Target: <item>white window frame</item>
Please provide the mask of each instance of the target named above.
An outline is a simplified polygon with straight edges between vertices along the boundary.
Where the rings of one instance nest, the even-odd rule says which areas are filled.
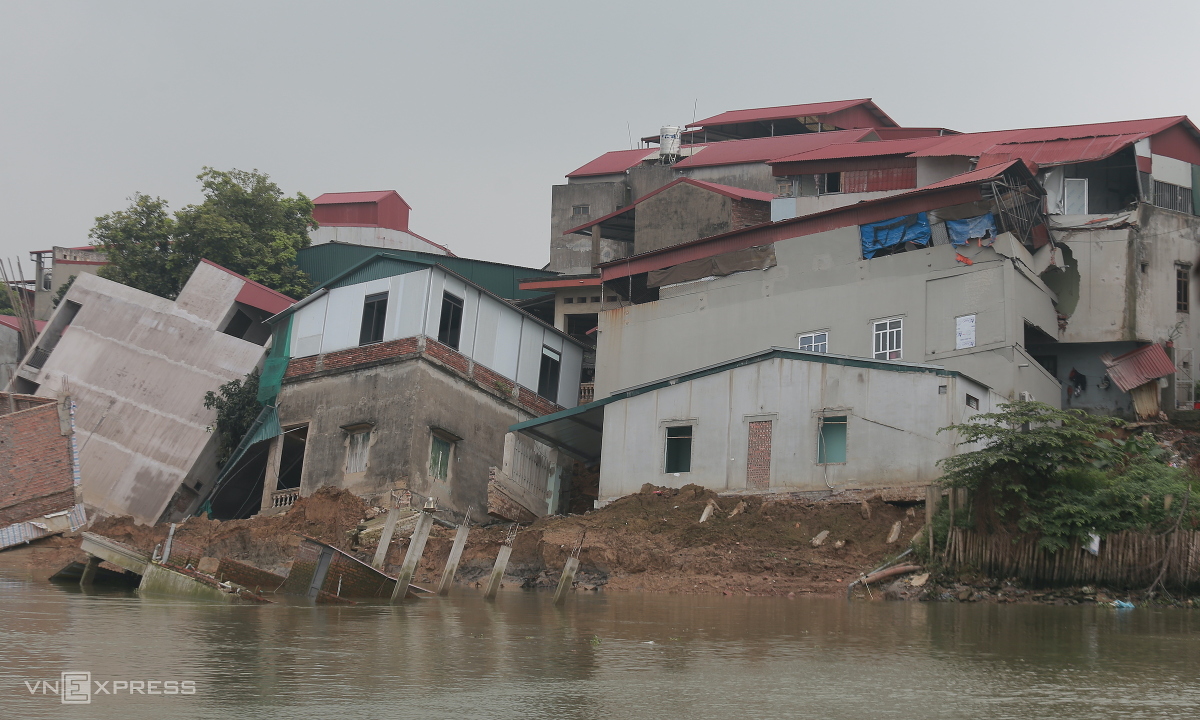
[[[891,317],[872,321],[872,355],[873,359],[890,360],[899,360],[903,358],[903,317]],[[894,322],[896,327],[891,327]],[[879,329],[882,324],[883,330]],[[891,357],[892,352],[895,356]]]
[[[818,330],[801,333],[797,336],[798,349],[807,351],[827,354],[829,351],[828,347],[830,334],[828,330]],[[805,339],[809,337],[812,341],[808,343],[808,348],[805,347]],[[823,336],[824,339],[820,342],[815,341],[818,336]]]
[[[1063,214],[1068,215],[1085,214],[1089,214],[1089,182],[1087,178],[1064,178],[1063,183]],[[1067,208],[1068,187],[1073,184],[1077,186],[1082,186],[1082,193],[1081,197],[1083,205],[1082,212],[1078,212],[1079,208]]]

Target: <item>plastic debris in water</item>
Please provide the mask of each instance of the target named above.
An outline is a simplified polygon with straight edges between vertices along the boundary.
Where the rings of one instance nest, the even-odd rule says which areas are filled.
[[[1112,604],[1113,608],[1126,609],[1131,609],[1136,608],[1134,604],[1126,601],[1120,600],[1114,600]]]

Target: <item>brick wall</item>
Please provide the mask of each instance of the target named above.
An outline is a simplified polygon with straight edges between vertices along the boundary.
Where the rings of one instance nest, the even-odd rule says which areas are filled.
[[[14,393],[6,393],[0,392],[0,415],[5,415],[11,412],[15,412],[54,403],[53,399],[29,395]]]
[[[61,435],[57,403],[49,399],[46,404],[0,416],[0,526],[22,521],[49,513],[69,509],[75,502],[70,437]],[[7,410],[7,394],[2,399]]]
[[[285,581],[283,577],[259,568],[227,558],[221,558],[216,575],[219,580],[235,583],[254,591],[261,593],[272,593],[281,587]]]
[[[747,489],[753,489],[764,490],[769,489],[771,456],[772,429],[773,421],[749,421],[749,432],[747,466]]]
[[[737,200],[732,203],[731,229],[737,229],[770,222],[771,210],[769,202],[753,200]]]
[[[562,407],[513,382],[490,369],[471,360],[455,350],[431,338],[425,338],[425,346],[422,352],[419,336],[338,351],[322,355],[291,359],[285,374],[285,379],[293,379],[318,372],[350,367],[391,358],[402,358],[419,353],[421,357],[434,361],[477,386],[516,404],[526,411],[538,416],[560,411]]]
[[[396,580],[336,549],[322,587],[322,601],[326,594],[343,598],[390,598]],[[282,590],[286,594],[305,596],[313,577],[322,548],[322,544],[305,537],[297,549],[291,569]]]

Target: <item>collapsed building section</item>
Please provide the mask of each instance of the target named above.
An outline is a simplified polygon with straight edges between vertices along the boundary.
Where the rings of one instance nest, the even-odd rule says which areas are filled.
[[[55,533],[79,529],[86,521],[86,514],[81,504],[74,427],[74,403],[68,395],[56,399],[0,392],[0,549]]]
[[[174,302],[89,274],[80,274],[23,360],[11,385],[19,392],[45,397],[69,392],[75,400],[83,503],[108,515],[130,515],[143,524],[184,517],[196,511],[216,477],[217,437],[212,431],[216,411],[204,408],[204,395],[233,380],[241,380],[261,362],[270,331],[264,320],[292,304],[293,300],[205,260],[199,264]]]

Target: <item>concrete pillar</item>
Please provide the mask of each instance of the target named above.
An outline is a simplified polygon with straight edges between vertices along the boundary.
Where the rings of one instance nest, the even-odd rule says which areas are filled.
[[[469,532],[469,511],[467,517],[459,527],[437,589],[437,595],[447,595],[454,579],[460,559],[465,547]]]
[[[394,507],[389,510],[376,552],[372,561],[372,567],[381,570],[383,569],[387,553],[389,549],[401,511],[399,507]]]
[[[284,436],[280,435],[271,439],[264,481],[264,485],[260,512],[269,510],[272,506],[272,495],[278,487],[284,441]]]
[[[494,599],[500,586],[510,557],[512,552],[512,547],[509,543],[501,546],[495,565],[492,572],[484,595],[485,599]]]
[[[408,588],[424,550],[433,522],[432,509],[427,507],[419,516],[410,541],[391,599],[392,604],[403,600],[407,593]]]
[[[176,526],[176,523],[170,523],[169,530],[167,538],[165,542],[162,556],[158,563],[162,564],[166,564],[170,558]]]
[[[601,228],[600,224],[596,224],[591,229],[591,265],[594,271],[600,263],[601,255]]]
[[[80,582],[80,587],[88,587],[92,586],[96,572],[99,566],[101,561],[98,557],[89,555],[88,560],[81,577]]]
[[[553,600],[555,605],[562,604],[565,600],[567,592],[572,588],[575,576],[579,566],[579,559],[573,556],[567,559],[557,588]]]

